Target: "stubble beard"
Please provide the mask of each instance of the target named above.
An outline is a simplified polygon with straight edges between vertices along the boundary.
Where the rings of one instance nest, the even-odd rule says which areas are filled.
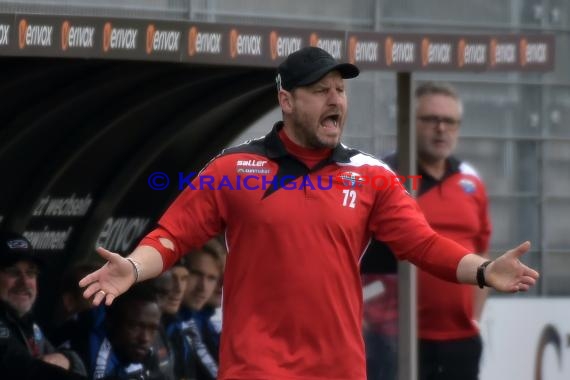
[[[294,134],[304,147],[311,149],[322,149],[326,148],[333,149],[340,144],[340,139],[330,142],[324,141],[318,137],[317,131],[320,127],[317,120],[317,123],[316,129],[313,130],[310,126],[312,122],[305,118],[294,116],[293,119],[293,126]]]

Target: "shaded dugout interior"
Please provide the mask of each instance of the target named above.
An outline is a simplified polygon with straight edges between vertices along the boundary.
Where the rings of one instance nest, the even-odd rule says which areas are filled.
[[[132,249],[140,235],[152,228],[155,221],[179,192],[179,175],[186,177],[196,172],[249,125],[277,104],[274,83],[275,69],[206,66],[157,62],[5,57],[0,60],[0,101],[1,105],[0,150],[0,227],[30,233],[37,238],[38,251],[47,261],[40,278],[37,310],[48,330],[52,321],[61,273],[71,264],[95,258],[94,248],[97,243],[108,243],[117,251],[125,253]],[[153,172],[164,172],[171,182],[161,191],[151,189],[147,179]]]

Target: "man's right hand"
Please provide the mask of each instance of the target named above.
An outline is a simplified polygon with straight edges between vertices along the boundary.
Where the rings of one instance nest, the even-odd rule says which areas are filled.
[[[79,287],[87,287],[82,295],[86,298],[93,297],[93,305],[98,306],[104,300],[107,306],[111,305],[114,299],[129,289],[135,283],[135,276],[132,264],[126,259],[120,255],[109,251],[99,246],[96,250],[101,257],[107,261],[101,268],[80,280]]]

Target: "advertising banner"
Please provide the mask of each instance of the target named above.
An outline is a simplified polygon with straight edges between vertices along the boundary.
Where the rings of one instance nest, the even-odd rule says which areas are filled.
[[[205,64],[260,67],[274,67],[289,54],[305,46],[319,46],[340,61],[350,61],[365,70],[414,71],[523,71],[547,72],[554,70],[555,46],[554,34],[499,34],[477,35],[423,34],[361,32],[334,30],[319,30],[253,25],[208,23],[71,16],[14,15],[0,14],[0,55],[9,56],[71,57],[182,62]]]

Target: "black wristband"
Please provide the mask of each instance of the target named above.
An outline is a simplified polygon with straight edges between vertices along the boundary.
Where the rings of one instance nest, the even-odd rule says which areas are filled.
[[[483,289],[486,286],[488,286],[485,279],[485,270],[488,265],[492,262],[492,260],[488,260],[481,264],[477,269],[476,279],[478,284],[479,288]]]

